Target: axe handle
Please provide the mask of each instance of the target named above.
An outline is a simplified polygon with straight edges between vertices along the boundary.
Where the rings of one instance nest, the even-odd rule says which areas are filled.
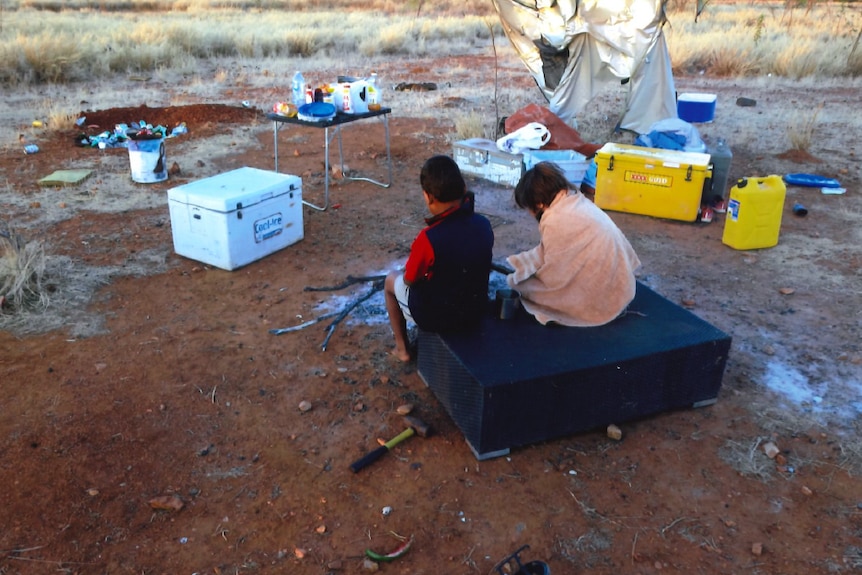
[[[414,428],[410,427],[403,431],[397,436],[354,462],[350,465],[350,469],[355,473],[366,467],[375,461],[399,443],[415,434]]]

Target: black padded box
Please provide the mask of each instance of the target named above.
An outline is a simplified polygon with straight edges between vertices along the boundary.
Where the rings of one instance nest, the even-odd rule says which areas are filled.
[[[478,460],[505,455],[513,448],[607,426],[678,408],[697,407],[716,402],[731,343],[730,336],[638,282],[636,296],[625,315],[604,326],[584,328],[543,326],[521,308],[515,319],[499,320],[490,309],[481,326],[474,332],[444,335],[419,331],[418,372],[462,432]]]

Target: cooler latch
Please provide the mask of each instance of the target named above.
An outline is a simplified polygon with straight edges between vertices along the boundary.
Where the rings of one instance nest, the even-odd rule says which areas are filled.
[[[692,176],[693,166],[689,165],[686,171],[686,176],[685,181],[689,182],[692,181]]]
[[[610,155],[608,164],[607,171],[613,171],[614,167],[614,156],[612,155]]]

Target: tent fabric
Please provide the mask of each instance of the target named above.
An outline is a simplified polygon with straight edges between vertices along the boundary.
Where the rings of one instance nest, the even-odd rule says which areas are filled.
[[[665,0],[492,0],[498,13],[504,32],[549,102],[550,110],[574,127],[576,115],[582,112],[593,98],[606,89],[622,83],[627,87],[627,97],[617,128],[643,134],[655,121],[677,117],[675,91],[669,53],[663,32]]]

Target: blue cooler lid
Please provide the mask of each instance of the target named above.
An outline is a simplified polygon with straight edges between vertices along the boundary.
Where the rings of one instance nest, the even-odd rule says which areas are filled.
[[[333,104],[324,102],[315,102],[311,103],[305,104],[298,108],[298,117],[303,120],[308,121],[318,121],[333,118],[336,114],[336,108]]]

